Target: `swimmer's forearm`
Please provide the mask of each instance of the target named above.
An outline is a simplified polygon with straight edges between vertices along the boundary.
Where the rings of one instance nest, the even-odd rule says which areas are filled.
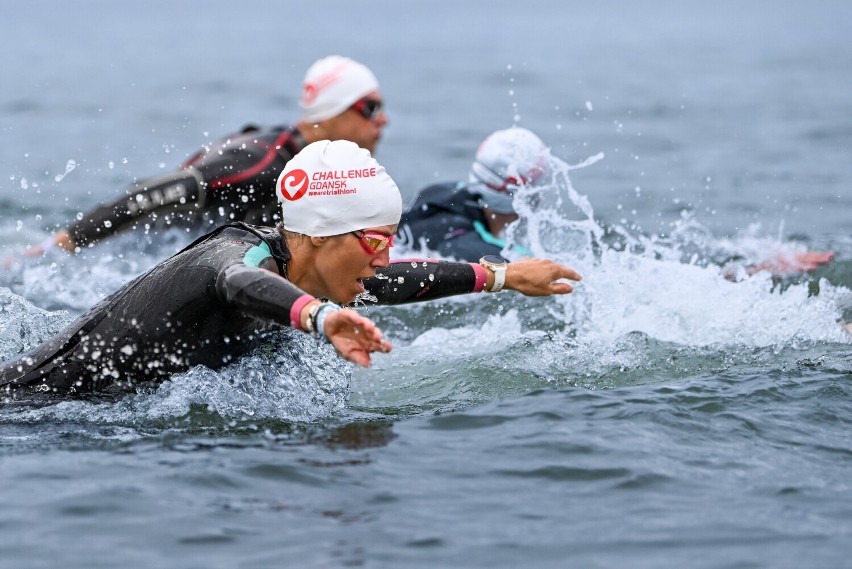
[[[400,304],[424,301],[481,291],[486,282],[487,276],[483,267],[470,263],[417,259],[393,261],[387,268],[377,271],[377,276],[364,282],[365,288],[376,297],[380,304]]]

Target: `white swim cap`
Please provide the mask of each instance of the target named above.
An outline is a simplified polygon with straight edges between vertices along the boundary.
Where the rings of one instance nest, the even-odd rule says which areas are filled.
[[[469,190],[478,193],[482,204],[497,213],[506,214],[513,213],[512,201],[514,192],[519,188],[539,180],[548,170],[548,160],[549,150],[535,134],[525,128],[514,127],[507,129],[495,131],[480,144],[469,174]]]
[[[367,67],[351,59],[334,55],[318,60],[308,69],[304,81],[300,104],[303,110],[302,119],[311,122],[319,122],[338,115],[367,94],[378,89],[377,79]]]
[[[283,226],[287,230],[315,237],[338,235],[367,228],[398,224],[402,213],[402,199],[398,187],[382,166],[371,156],[370,152],[349,141],[332,141],[324,140],[311,143],[289,161],[277,180],[276,193],[282,206]]]

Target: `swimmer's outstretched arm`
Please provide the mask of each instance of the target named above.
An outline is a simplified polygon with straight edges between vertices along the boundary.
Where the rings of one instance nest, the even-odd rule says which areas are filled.
[[[431,300],[456,295],[489,290],[494,283],[494,273],[478,264],[429,260],[402,260],[391,262],[388,267],[377,271],[377,277],[363,281],[365,288],[376,297],[379,304],[399,304]],[[504,289],[517,291],[527,296],[548,296],[556,294],[567,294],[573,291],[573,287],[563,280],[579,281],[582,277],[573,269],[546,259],[523,259],[508,264]]]
[[[833,251],[806,251],[787,254],[782,254],[752,265],[744,266],[735,262],[728,263],[722,267],[722,275],[728,280],[737,282],[745,277],[754,275],[762,271],[767,271],[776,277],[786,277],[812,271],[832,261],[835,255]]]
[[[830,262],[835,256],[833,251],[807,251],[790,254],[780,255],[766,260],[746,269],[749,275],[754,274],[760,271],[768,271],[777,276],[785,276],[797,274],[814,270],[821,266]]]
[[[76,221],[67,228],[61,230],[41,243],[25,250],[23,256],[41,256],[55,247],[71,253],[127,230],[131,229],[146,220],[157,218],[164,219],[200,208],[204,205],[204,184],[200,172],[193,167],[178,172],[146,179],[135,184],[131,187],[129,195],[123,195],[111,203],[103,204],[85,213]],[[14,260],[14,256],[4,260],[4,264],[7,268]]]

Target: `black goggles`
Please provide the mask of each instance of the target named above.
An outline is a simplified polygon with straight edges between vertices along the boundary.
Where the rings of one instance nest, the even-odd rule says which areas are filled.
[[[364,98],[355,102],[350,108],[356,111],[366,119],[371,120],[375,120],[383,111],[383,102],[380,100]]]

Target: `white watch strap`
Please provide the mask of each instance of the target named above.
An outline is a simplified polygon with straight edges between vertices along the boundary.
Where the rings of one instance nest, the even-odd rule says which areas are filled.
[[[501,291],[505,283],[506,269],[505,265],[500,267],[495,267],[491,268],[494,275],[494,281],[492,286],[487,292],[495,293]]]

